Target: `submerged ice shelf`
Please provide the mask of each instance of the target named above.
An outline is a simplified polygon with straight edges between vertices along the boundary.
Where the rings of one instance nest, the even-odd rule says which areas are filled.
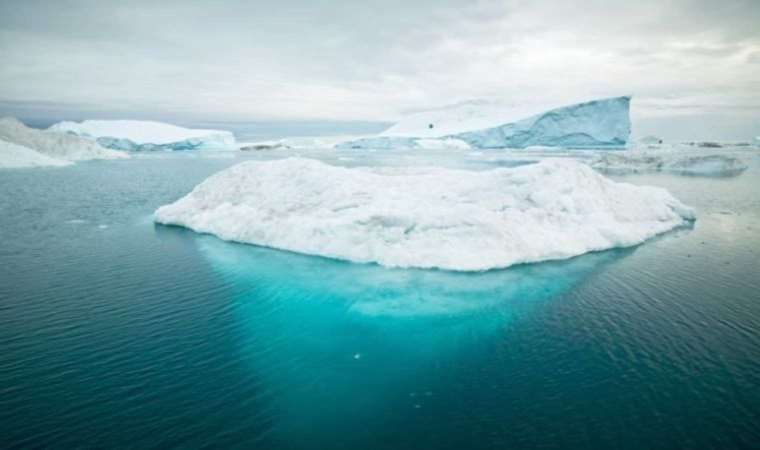
[[[570,258],[588,252],[635,245],[694,219],[694,212],[663,189],[613,182],[584,164],[567,160],[547,160],[527,166],[478,172],[432,167],[362,168],[347,169],[300,157],[281,160],[244,162],[209,177],[186,196],[155,211],[155,222],[181,226],[229,240],[362,263],[372,262],[391,267],[435,268],[464,271],[481,271],[523,263]]]

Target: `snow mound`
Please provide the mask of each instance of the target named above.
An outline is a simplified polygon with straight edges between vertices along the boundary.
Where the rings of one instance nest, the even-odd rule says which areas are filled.
[[[607,99],[596,100],[553,109],[512,122],[503,122],[506,118],[514,116],[516,110],[511,110],[509,114],[503,111],[495,110],[489,106],[481,108],[477,105],[469,104],[459,108],[441,110],[430,113],[420,113],[395,125],[379,136],[341,144],[343,148],[364,148],[383,149],[395,146],[414,148],[413,144],[420,138],[451,138],[463,141],[472,148],[525,148],[534,146],[595,148],[600,147],[624,147],[630,135],[630,97],[616,97]]]
[[[235,138],[230,131],[203,129],[191,129],[154,121],[120,120],[86,120],[82,122],[63,121],[55,124],[48,129],[52,131],[65,132],[97,140],[98,143],[106,147],[121,150],[143,151],[156,150],[185,150],[211,148],[229,148],[235,146]]]
[[[96,159],[112,159],[129,157],[125,153],[104,148],[92,141],[76,136],[64,133],[43,131],[30,128],[14,118],[8,117],[0,119],[0,139],[26,148],[39,153],[46,157],[69,161],[76,161]]]
[[[532,165],[479,172],[430,167],[343,168],[308,159],[290,158],[281,160],[244,162],[211,176],[183,198],[156,211],[154,219],[157,223],[182,226],[229,240],[362,263],[374,262],[389,267],[436,268],[463,271],[478,271],[506,267],[516,264],[569,258],[588,252],[635,245],[693,219],[694,212],[662,189],[612,182],[586,165],[570,160],[546,160]]]
[[[735,176],[746,170],[748,166],[740,159],[732,156],[716,154],[712,155],[679,154],[674,152],[642,152],[629,151],[603,154],[591,161],[591,166],[595,169],[608,174],[626,174],[652,172],[666,172],[684,175],[701,176]]]
[[[12,143],[0,139],[0,168],[16,168],[39,167],[65,166],[73,164],[71,162],[53,158],[44,155],[29,148]]]

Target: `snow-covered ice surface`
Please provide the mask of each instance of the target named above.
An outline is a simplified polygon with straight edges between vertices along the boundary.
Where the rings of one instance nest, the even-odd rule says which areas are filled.
[[[235,138],[231,132],[222,130],[200,129],[191,129],[160,122],[131,120],[87,120],[80,122],[62,121],[48,128],[52,131],[65,132],[97,140],[102,145],[113,149],[142,151],[151,150],[184,150],[214,148],[235,148]]]
[[[115,159],[128,157],[127,153],[104,148],[96,143],[84,138],[65,133],[44,131],[30,128],[14,118],[7,117],[0,119],[0,139],[6,142],[18,145],[31,151],[39,153],[41,157],[33,156],[29,152],[16,149],[12,150],[14,158],[22,158],[22,153],[29,162],[31,158],[39,163],[46,161],[50,163],[49,159],[68,161],[77,161],[97,159]],[[2,157],[11,160],[11,152],[4,152]],[[49,165],[62,165],[60,164],[45,164]]]
[[[532,146],[597,148],[604,147],[624,147],[630,135],[630,97],[615,97],[570,105],[528,115],[529,108],[500,109],[488,104],[466,104],[453,108],[421,113],[415,115],[394,125],[379,136],[343,143],[340,148],[362,148],[383,149],[396,147],[407,148],[416,148],[418,140],[425,138],[429,140],[447,138],[463,141],[472,148],[524,148]]]
[[[71,165],[71,162],[46,156],[38,152],[23,146],[8,142],[4,140],[0,139],[0,168],[16,168],[39,167],[50,167]]]
[[[525,166],[476,172],[438,167],[337,167],[306,158],[290,158],[281,160],[244,162],[211,176],[184,197],[155,211],[155,222],[181,226],[229,240],[362,263],[375,263],[392,267],[436,268],[463,271],[479,271],[506,267],[516,264],[568,258],[593,251],[636,245],[649,238],[679,226],[694,218],[694,212],[663,189],[613,182],[581,162],[553,159]]]

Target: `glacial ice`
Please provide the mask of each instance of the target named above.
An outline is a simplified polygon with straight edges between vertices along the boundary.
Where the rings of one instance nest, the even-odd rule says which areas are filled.
[[[688,153],[676,150],[648,151],[630,150],[619,152],[610,152],[602,154],[591,160],[590,164],[595,169],[603,173],[620,175],[625,174],[653,172],[666,172],[675,174],[697,176],[735,176],[746,170],[748,166],[740,159],[734,156],[719,154],[700,154]]]
[[[374,262],[389,267],[435,268],[462,271],[480,271],[525,263],[568,258],[592,251],[635,245],[695,218],[694,212],[663,189],[613,182],[584,164],[571,160],[551,159],[524,166],[478,172],[432,167],[343,168],[300,157],[281,160],[244,162],[209,177],[186,196],[155,211],[154,219],[157,223],[182,226],[227,240],[364,263]]]
[[[12,160],[17,162],[26,161],[26,166],[49,165],[66,165],[52,163],[49,159],[68,161],[76,161],[96,159],[108,159],[125,158],[129,156],[122,152],[104,148],[92,141],[76,136],[64,133],[45,131],[29,128],[15,118],[8,117],[0,119],[0,140],[26,148],[22,150],[13,147],[10,151],[6,145],[0,158],[8,162],[3,165],[14,164]],[[39,156],[30,154],[29,151],[36,152]]]
[[[35,167],[64,166],[71,165],[71,162],[49,157],[29,148],[0,139],[0,168],[20,168]]]
[[[411,149],[420,138],[436,139],[445,138],[457,139],[476,149],[495,148],[524,148],[533,146],[594,148],[625,147],[630,134],[630,97],[616,97],[591,101],[553,109],[514,121],[504,122],[505,118],[514,116],[516,111],[526,111],[525,109],[504,111],[487,106],[483,107],[477,104],[468,104],[455,108],[417,114],[391,127],[379,136],[343,143],[340,148],[360,148],[383,149],[399,146]]]
[[[222,149],[233,148],[236,140],[230,131],[202,129],[191,129],[154,121],[120,120],[86,120],[82,122],[63,121],[51,126],[49,130],[69,133],[96,140],[102,146],[118,150],[141,151],[165,150]]]

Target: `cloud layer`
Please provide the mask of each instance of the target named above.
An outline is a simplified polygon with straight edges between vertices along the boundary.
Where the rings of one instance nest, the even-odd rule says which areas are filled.
[[[693,0],[624,2],[599,0],[570,2],[502,1],[305,1],[149,1],[111,2],[80,0],[6,0],[0,3],[0,100],[7,102],[43,102],[75,108],[128,113],[155,111],[239,120],[254,119],[347,119],[390,120],[407,112],[477,98],[490,98],[513,102],[532,101],[561,103],[579,98],[634,94],[635,116],[648,119],[681,115],[734,115],[750,122],[760,118],[760,4],[757,0]]]

